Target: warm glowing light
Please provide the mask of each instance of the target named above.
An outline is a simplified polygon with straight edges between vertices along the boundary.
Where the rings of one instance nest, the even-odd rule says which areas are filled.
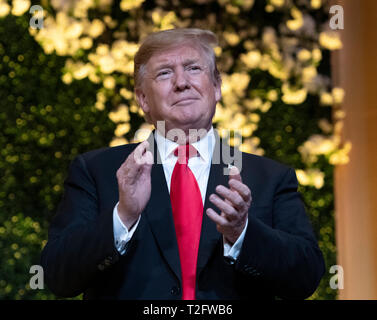
[[[321,46],[325,48],[330,50],[334,50],[341,49],[342,47],[342,43],[340,39],[340,37],[338,33],[334,31],[324,31],[326,32],[321,32],[319,36],[319,42]]]
[[[12,9],[11,13],[14,15],[19,16],[23,15],[26,11],[28,11],[31,5],[31,1],[29,0],[13,0],[12,5]]]

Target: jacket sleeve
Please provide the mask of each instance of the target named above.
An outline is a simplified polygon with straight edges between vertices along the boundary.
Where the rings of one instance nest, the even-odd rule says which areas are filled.
[[[324,260],[305,210],[301,196],[297,191],[298,184],[294,170],[289,168],[282,176],[275,190],[273,204],[267,211],[272,210],[272,227],[257,218],[253,209],[257,212],[258,208],[250,207],[248,226],[239,258],[236,264],[236,270],[253,279],[277,296],[284,299],[303,299],[309,297],[316,289],[325,271]]]
[[[65,191],[63,198],[58,208],[57,213],[52,222],[49,231],[48,241],[42,252],[41,259],[41,264],[43,268],[47,285],[54,294],[65,297],[71,297],[82,293],[98,275],[109,266],[119,261],[119,254],[114,244],[112,209],[108,212],[99,212],[95,182],[87,169],[84,158],[79,154],[71,164],[68,176],[64,183]]]

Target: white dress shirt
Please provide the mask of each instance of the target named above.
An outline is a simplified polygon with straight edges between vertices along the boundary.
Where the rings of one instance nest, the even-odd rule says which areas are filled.
[[[213,128],[211,128],[207,135],[191,145],[198,151],[199,156],[189,158],[188,165],[195,177],[199,186],[204,207],[205,198],[212,158],[216,140],[214,135]],[[160,156],[169,192],[170,193],[171,178],[177,159],[173,151],[180,145],[164,137],[156,130],[155,138]],[[114,239],[117,250],[123,255],[126,251],[125,247],[127,243],[131,238],[137,228],[141,216],[132,228],[128,230],[121,220],[117,212],[118,202],[113,211]],[[248,222],[247,220],[244,230],[233,246],[229,245],[224,238],[224,256],[236,260],[239,255],[242,245]]]

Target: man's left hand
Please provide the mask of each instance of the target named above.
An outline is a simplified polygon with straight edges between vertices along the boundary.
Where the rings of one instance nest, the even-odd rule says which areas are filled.
[[[239,171],[235,166],[230,169],[229,182],[228,182],[230,189],[220,184],[216,188],[216,194],[211,194],[209,199],[221,212],[220,216],[213,209],[209,208],[206,211],[208,217],[216,223],[218,231],[223,234],[224,237],[227,242],[232,245],[236,242],[245,227],[248,215],[248,211],[250,207],[252,199],[250,190],[242,181]]]

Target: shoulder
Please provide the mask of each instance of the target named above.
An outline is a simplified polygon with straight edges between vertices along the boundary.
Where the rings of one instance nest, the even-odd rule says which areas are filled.
[[[275,195],[280,192],[297,191],[298,183],[294,169],[288,165],[266,157],[243,153],[241,176],[242,176],[242,180],[252,191],[254,206],[270,206],[274,201]]]
[[[249,153],[242,152],[236,147],[230,146],[222,140],[221,141],[222,151],[216,150],[221,153],[222,161],[225,163],[232,163],[243,171],[248,172],[252,172],[253,175],[258,173],[262,175],[273,176],[280,175],[294,169],[289,166],[285,164],[275,160],[267,157]]]
[[[77,156],[73,162],[77,163],[88,170],[93,173],[100,171],[117,169],[125,161],[128,156],[136,147],[139,143],[134,143],[132,144],[127,144],[114,147],[106,147],[89,151],[81,154]]]
[[[114,147],[107,147],[96,149],[80,154],[81,157],[87,162],[93,162],[114,158],[121,157],[125,155],[129,155],[136,147],[139,143],[133,143],[131,144],[127,144]]]
[[[246,153],[242,152],[242,169],[246,175],[250,174],[263,180],[266,179],[280,179],[289,173],[294,174],[295,170],[291,167],[285,164],[269,158],[267,157]]]
[[[248,153],[242,152],[242,159],[243,163],[256,166],[259,168],[268,168],[269,170],[280,171],[282,170],[285,171],[292,167],[277,161],[273,159],[266,157]]]

